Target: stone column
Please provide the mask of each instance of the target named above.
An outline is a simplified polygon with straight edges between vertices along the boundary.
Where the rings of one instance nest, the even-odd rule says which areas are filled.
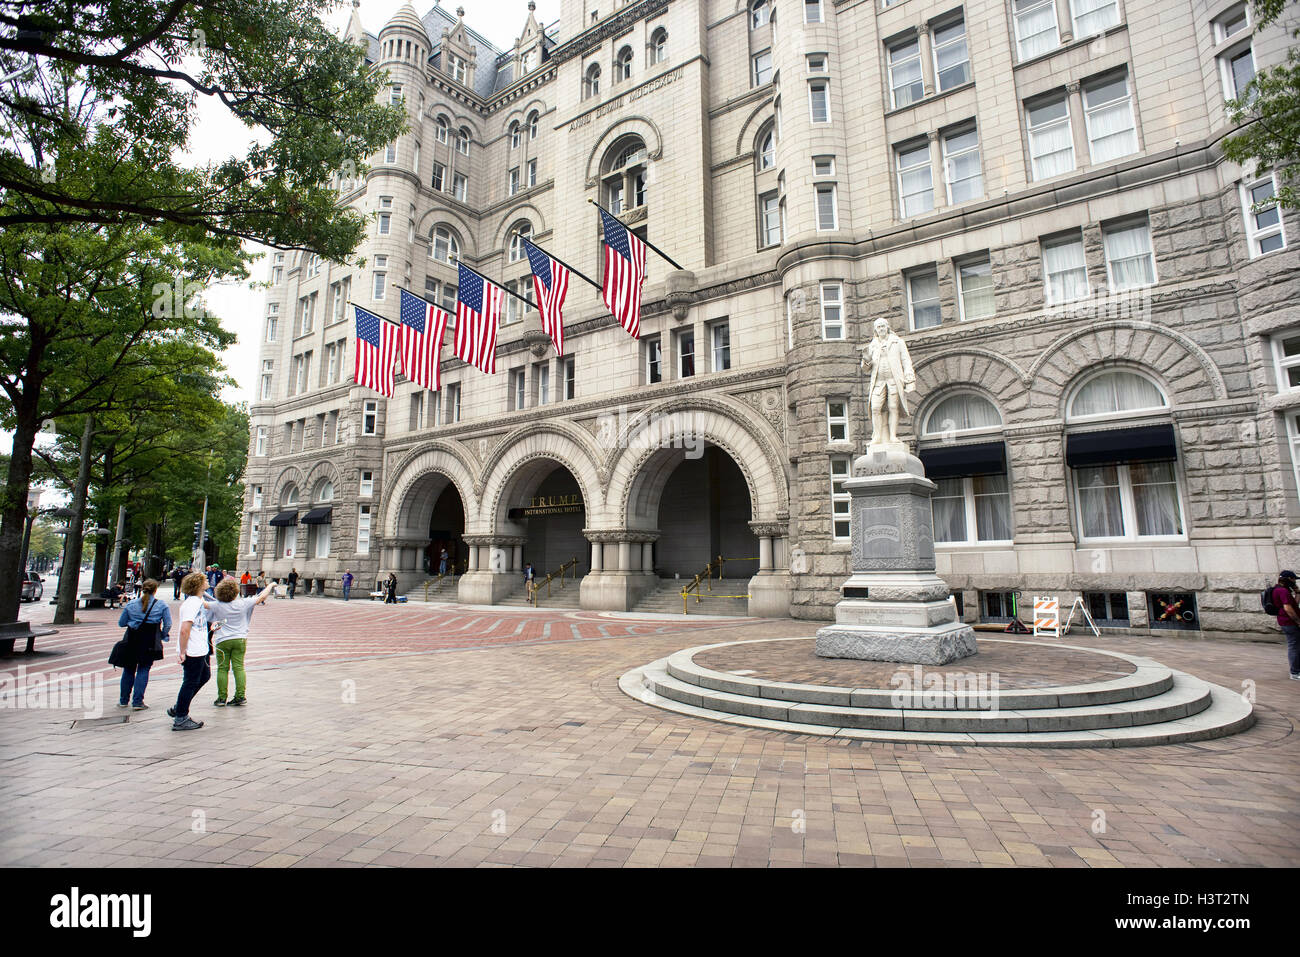
[[[939,141],[937,131],[928,131],[927,136],[931,166],[934,207],[937,210],[947,205],[947,186],[943,168],[942,145]]]
[[[582,579],[581,608],[595,610],[630,610],[653,584],[652,545],[658,537],[658,531],[619,529],[584,529],[583,533],[593,545],[591,573]],[[605,545],[617,545],[617,556],[611,563],[613,567],[605,568],[602,552]]]
[[[772,571],[773,559],[772,536],[765,536],[759,537],[760,563],[759,572]]]
[[[618,542],[618,570],[622,572],[630,571],[630,549],[631,543],[627,540],[623,540]]]
[[[512,559],[511,570],[522,570],[523,566],[522,557],[522,544],[515,544],[512,549]]]
[[[642,554],[641,569],[643,573],[652,574],[654,570],[653,547],[653,541],[646,541],[642,543]]]
[[[1090,160],[1083,103],[1079,83],[1073,82],[1067,84],[1067,105],[1070,122],[1074,152],[1074,166],[1076,170],[1088,164]]]
[[[595,573],[603,571],[603,544],[599,541],[593,541],[590,543],[591,551],[591,572]]]
[[[505,556],[522,547],[525,538],[519,536],[510,536],[478,534],[463,536],[463,540],[470,550],[470,567],[460,579],[457,588],[458,600],[468,604],[495,604],[508,595],[519,585],[516,575],[507,567],[507,561],[493,561],[493,552],[499,548]]]
[[[778,520],[750,522],[750,528],[759,539],[760,553],[760,566],[757,573],[749,580],[749,615],[756,617],[789,617],[792,582],[787,569],[777,567],[774,557],[774,543],[788,534],[788,516],[781,515]]]

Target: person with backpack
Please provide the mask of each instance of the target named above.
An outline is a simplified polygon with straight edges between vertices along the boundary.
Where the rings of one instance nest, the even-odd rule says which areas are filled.
[[[1277,623],[1286,637],[1291,680],[1300,680],[1300,602],[1297,598],[1297,577],[1294,571],[1284,570],[1279,573],[1278,582],[1262,594],[1261,599],[1265,612],[1276,616]]]
[[[150,579],[141,582],[141,595],[124,606],[118,624],[127,628],[126,637],[129,661],[123,663],[118,708],[129,707],[136,711],[148,709],[144,697],[152,662],[163,659],[163,651],[155,651],[156,638],[160,633],[163,641],[168,641],[172,620],[165,602],[156,600],[157,581]]]
[[[288,597],[293,600],[299,578],[296,567],[291,569],[291,571],[287,578],[288,590]]]

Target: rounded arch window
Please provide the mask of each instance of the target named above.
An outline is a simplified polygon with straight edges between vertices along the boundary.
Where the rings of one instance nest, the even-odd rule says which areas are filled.
[[[775,168],[776,164],[775,151],[776,140],[775,135],[775,128],[773,123],[767,123],[760,132],[757,141],[756,151],[758,159],[758,170],[763,171]]]
[[[626,210],[644,206],[646,199],[646,175],[648,155],[644,141],[639,136],[631,135],[619,139],[610,147],[602,164],[603,171],[602,178],[604,204],[615,216]]]
[[[528,115],[528,127],[530,140],[536,140],[539,130],[539,114],[536,110]]]
[[[445,225],[438,225],[431,230],[431,255],[435,260],[446,263],[451,264],[453,260],[459,258],[459,241],[455,232]]]
[[[509,240],[509,262],[518,262],[527,258],[523,240],[532,238],[532,224],[525,220],[518,223],[511,229]]]
[[[633,54],[630,47],[624,46],[619,52],[615,60],[614,67],[614,76],[615,82],[630,80],[632,73]]]
[[[587,70],[584,77],[583,99],[587,99],[599,95],[600,68],[599,64],[592,64]]]
[[[922,432],[924,436],[939,436],[972,431],[998,428],[1002,426],[1002,419],[995,405],[984,397],[975,393],[962,392],[949,396],[938,403],[927,416]]]
[[[519,123],[515,121],[510,124],[509,128],[510,148],[519,148],[521,131]]]
[[[1169,402],[1161,389],[1149,378],[1136,372],[1116,370],[1100,374],[1086,380],[1075,392],[1068,405],[1067,418],[1074,419],[1116,414],[1125,415],[1169,409]]]
[[[450,126],[448,119],[444,115],[439,115],[435,120],[437,142],[446,144],[448,141]]]
[[[465,155],[469,155],[470,150],[471,132],[467,127],[462,127],[457,131],[456,140],[456,150]]]
[[[653,65],[666,61],[667,43],[668,36],[666,29],[660,27],[653,32],[650,43],[650,63]]]
[[[282,504],[287,507],[295,506],[299,504],[300,494],[298,486],[294,484],[285,489],[282,498]]]
[[[771,9],[767,0],[753,0],[750,7],[751,15],[751,28],[758,28],[770,22]]]
[[[331,502],[334,497],[334,487],[332,481],[327,479],[322,479],[318,482],[312,499],[317,502],[326,503]]]

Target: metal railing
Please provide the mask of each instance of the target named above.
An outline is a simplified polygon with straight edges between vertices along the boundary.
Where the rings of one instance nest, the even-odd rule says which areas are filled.
[[[446,580],[455,580],[459,574],[464,572],[467,567],[467,562],[462,562],[460,566],[460,572],[457,571],[458,565],[452,562],[450,571],[445,574],[439,574],[431,578],[426,582],[424,590],[424,600],[428,602],[430,589],[436,586],[436,590],[440,592]]]
[[[712,580],[722,580],[725,562],[759,561],[759,558],[727,559],[719,555],[705,567],[703,571],[695,575],[690,583],[681,589],[681,595],[683,602],[683,614],[689,614],[689,597],[693,593],[697,604],[705,598],[720,599],[750,598],[749,593],[734,595],[712,594]],[[699,590],[702,583],[709,594],[702,595]]]
[[[533,606],[537,607],[541,588],[545,585],[547,598],[551,598],[551,583],[558,578],[560,582],[560,588],[564,589],[566,582],[566,574],[569,570],[573,570],[573,577],[576,582],[577,576],[578,557],[574,558],[560,566],[557,570],[549,574],[542,581],[534,581],[531,586],[533,591],[529,597]]]

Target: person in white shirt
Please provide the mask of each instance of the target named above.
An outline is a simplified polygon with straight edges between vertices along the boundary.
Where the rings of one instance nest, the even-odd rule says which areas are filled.
[[[216,707],[245,705],[246,676],[244,665],[247,638],[254,608],[265,601],[272,594],[273,586],[269,586],[255,596],[238,598],[239,587],[233,578],[226,578],[214,588],[215,602],[205,602],[206,619],[213,627],[213,638],[216,645],[218,698],[213,702]],[[235,677],[235,696],[227,702],[228,675],[232,669]]]
[[[203,572],[192,572],[182,580],[181,589],[184,597],[178,617],[180,629],[179,655],[183,670],[183,679],[176,703],[168,712],[174,719],[172,730],[193,730],[203,727],[203,722],[189,718],[189,707],[194,697],[211,676],[209,643],[206,612],[202,595],[207,583]]]

